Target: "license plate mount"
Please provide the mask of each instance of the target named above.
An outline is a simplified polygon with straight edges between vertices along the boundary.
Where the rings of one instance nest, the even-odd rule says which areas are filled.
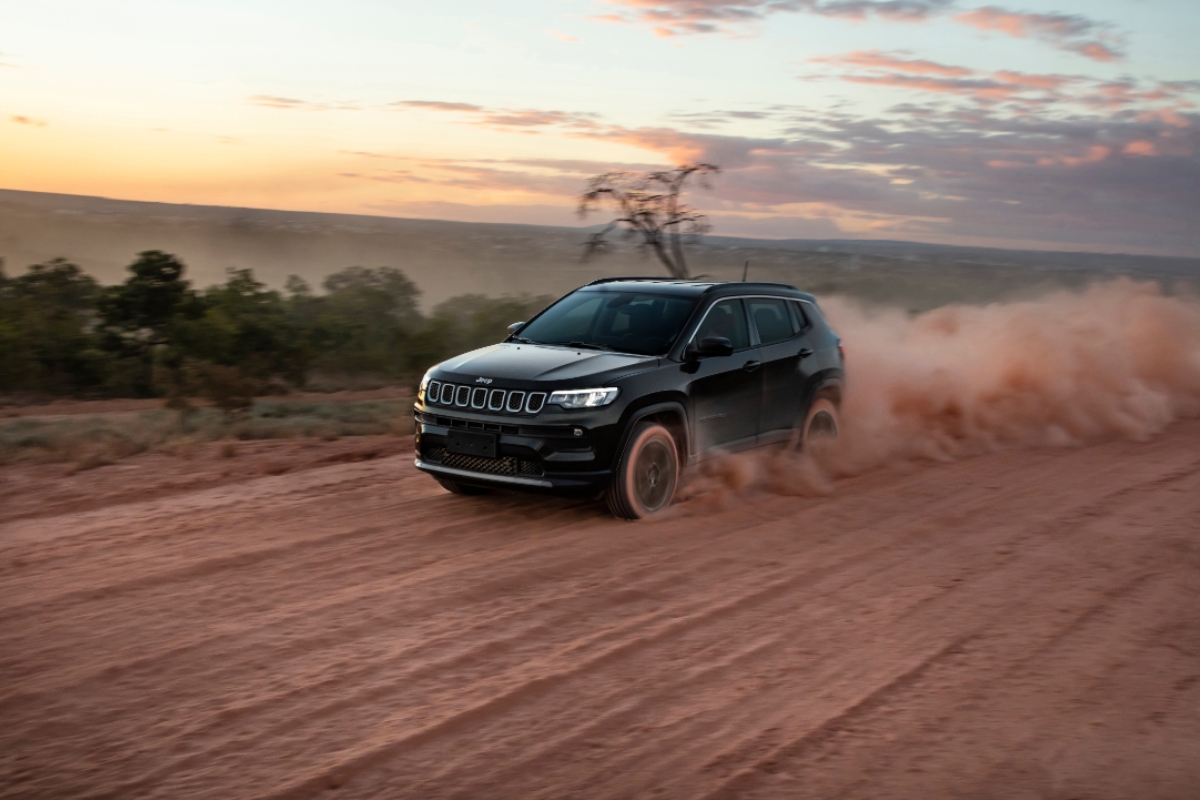
[[[498,458],[498,438],[496,434],[450,429],[447,436],[447,452],[454,454],[490,458]]]

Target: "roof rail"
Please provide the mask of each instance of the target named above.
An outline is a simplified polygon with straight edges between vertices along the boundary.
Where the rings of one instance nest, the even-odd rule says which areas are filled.
[[[757,287],[767,287],[777,289],[782,288],[797,291],[802,291],[793,285],[771,282],[741,282],[730,281],[726,282],[714,282],[701,293],[704,294],[721,289],[732,287],[739,287],[745,289],[751,289]]]
[[[636,281],[655,281],[659,282],[666,281],[676,281],[679,279],[664,278],[660,276],[656,277],[633,276],[627,277],[610,277],[597,279],[585,284],[588,286],[613,282]]]

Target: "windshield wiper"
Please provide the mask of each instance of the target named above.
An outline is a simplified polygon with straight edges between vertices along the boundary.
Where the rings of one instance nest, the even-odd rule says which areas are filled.
[[[539,343],[517,335],[513,334],[509,337],[516,341],[527,344],[533,345]]]
[[[568,342],[548,343],[561,346],[608,351],[615,350],[610,346],[601,344],[589,343],[577,341]]]

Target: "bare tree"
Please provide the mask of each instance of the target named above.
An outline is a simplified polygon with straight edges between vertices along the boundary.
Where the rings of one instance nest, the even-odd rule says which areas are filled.
[[[641,175],[625,172],[610,172],[592,178],[579,200],[578,212],[581,218],[601,209],[607,200],[616,208],[618,216],[601,231],[590,236],[584,246],[584,259],[607,252],[609,245],[606,236],[615,229],[622,228],[626,237],[641,237],[641,247],[652,251],[675,279],[688,279],[689,273],[683,250],[684,239],[705,233],[711,228],[705,216],[680,200],[688,179],[695,175],[703,188],[709,188],[708,176],[719,173],[719,167],[712,164],[700,163],[683,165],[671,170],[651,172]]]

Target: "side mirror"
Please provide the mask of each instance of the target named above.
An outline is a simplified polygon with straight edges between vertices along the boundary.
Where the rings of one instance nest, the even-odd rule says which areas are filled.
[[[510,324],[507,328],[507,330],[510,334],[515,333],[521,329],[526,323],[523,321]]]
[[[734,349],[732,343],[727,337],[709,336],[692,342],[687,349],[686,355],[690,358],[701,358],[733,355]]]

